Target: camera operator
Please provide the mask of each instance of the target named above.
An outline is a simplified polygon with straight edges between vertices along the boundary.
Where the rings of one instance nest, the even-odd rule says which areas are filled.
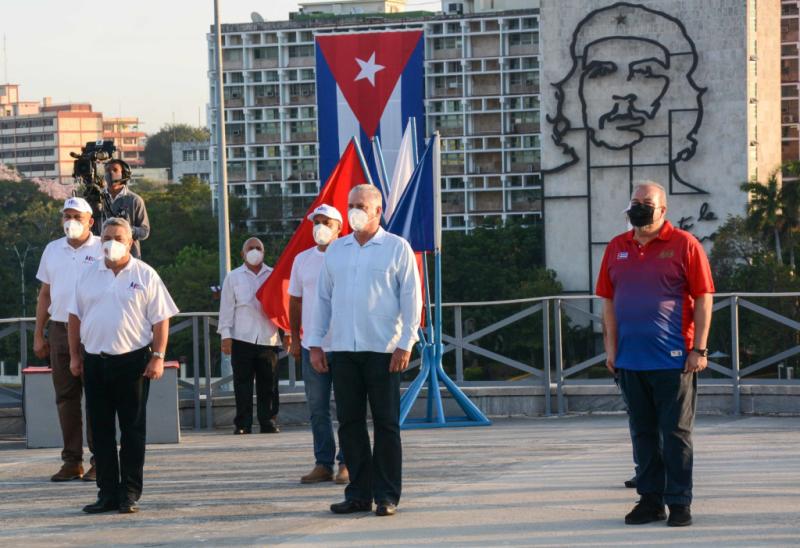
[[[126,162],[120,159],[112,159],[105,164],[105,173],[106,191],[110,195],[111,207],[110,217],[124,218],[130,223],[133,234],[133,244],[131,248],[131,255],[136,258],[141,258],[140,241],[147,239],[150,232],[149,221],[144,201],[139,195],[129,190],[127,186],[131,178],[131,168]]]

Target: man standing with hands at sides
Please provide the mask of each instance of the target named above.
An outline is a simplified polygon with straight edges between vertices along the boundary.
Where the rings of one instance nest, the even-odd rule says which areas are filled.
[[[130,166],[124,161],[120,159],[112,159],[105,164],[105,173],[106,189],[110,196],[111,206],[109,216],[123,218],[128,221],[131,226],[134,241],[130,253],[136,258],[141,258],[140,242],[148,238],[150,231],[149,219],[147,213],[144,200],[137,194],[131,191],[128,187],[132,175]]]
[[[667,204],[665,189],[657,183],[647,182],[635,187],[627,214],[634,229],[616,237],[608,244],[600,269],[596,290],[597,295],[603,298],[604,343],[607,355],[606,366],[611,373],[619,372],[619,383],[629,409],[630,432],[638,465],[637,488],[641,499],[625,518],[625,524],[642,524],[665,519],[664,503],[670,508],[668,526],[691,526],[693,449],[691,436],[695,418],[697,374],[707,367],[707,342],[712,312],[714,286],[707,258],[702,246],[692,234],[674,227],[666,219]]]
[[[258,238],[251,237],[244,243],[241,253],[244,264],[229,273],[223,283],[221,294],[218,331],[222,339],[222,352],[231,356],[231,364],[233,372],[236,409],[234,434],[248,434],[252,432],[253,416],[253,383],[255,378],[257,402],[257,413],[261,433],[275,433],[280,432],[272,417],[277,412],[273,380],[281,339],[277,326],[265,315],[256,294],[274,269],[264,264],[264,245]]]
[[[394,515],[401,495],[402,453],[399,423],[401,374],[407,368],[420,323],[422,306],[420,282],[414,254],[407,241],[380,228],[381,193],[374,185],[362,184],[351,189],[348,200],[348,222],[354,233],[335,241],[328,247],[319,276],[314,316],[309,325],[307,342],[312,366],[319,374],[331,371],[339,424],[339,436],[350,477],[344,501],[331,505],[331,511],[340,514],[371,511],[374,499],[378,516]],[[374,449],[371,449],[366,419],[367,401],[370,406],[374,428]],[[331,339],[331,362],[327,360],[323,347],[324,338],[329,332]]]
[[[310,413],[315,457],[315,468],[301,479],[301,483],[315,483],[333,480],[333,465],[336,458],[336,445],[331,417],[330,405],[332,381],[330,372],[317,372],[311,365],[307,343],[301,340],[301,326],[309,324],[314,316],[318,279],[328,245],[338,237],[343,221],[340,212],[333,206],[322,204],[309,214],[307,219],[313,222],[313,236],[317,245],[298,254],[293,261],[288,291],[290,297],[289,308],[289,319],[292,333],[290,351],[296,360],[301,360],[305,393]],[[339,467],[335,480],[336,484],[347,484],[349,480],[348,470],[344,463],[340,446],[338,457]],[[322,341],[322,348],[325,353],[330,352],[330,337],[328,333]]]
[[[146,436],[146,410],[150,381],[162,377],[169,329],[169,320],[178,310],[156,271],[130,254],[133,239],[129,223],[125,219],[111,218],[105,221],[102,232],[104,258],[88,269],[76,287],[69,311],[69,341],[71,357],[70,369],[75,376],[84,375],[88,415],[94,438],[98,493],[97,501],[82,508],[85,513],[98,513],[117,510],[121,513],[136,513],[142,491]],[[115,418],[120,422],[120,449],[117,453]]]
[[[42,282],[38,297],[34,335],[34,353],[41,359],[49,357],[59,419],[63,438],[62,467],[50,480],[58,482],[79,479],[95,482],[94,456],[90,459],[91,467],[85,474],[83,467],[83,433],[82,402],[83,380],[70,373],[70,352],[67,333],[68,309],[77,283],[83,283],[83,274],[97,259],[102,260],[101,239],[90,232],[93,222],[91,206],[84,198],[72,197],[65,201],[62,211],[62,219],[65,237],[50,242],[44,250],[36,278]],[[87,441],[90,452],[94,453],[91,428],[87,428]],[[47,324],[47,339],[43,333]]]

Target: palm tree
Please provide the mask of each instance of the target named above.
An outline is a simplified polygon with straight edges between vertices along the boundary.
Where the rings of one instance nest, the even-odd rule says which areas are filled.
[[[740,184],[741,190],[749,193],[750,199],[747,205],[747,222],[750,228],[760,233],[766,238],[773,237],[774,241],[776,257],[779,264],[782,264],[781,233],[783,222],[781,202],[781,189],[778,180],[779,170],[774,170],[769,176],[766,183],[761,183],[755,180]]]

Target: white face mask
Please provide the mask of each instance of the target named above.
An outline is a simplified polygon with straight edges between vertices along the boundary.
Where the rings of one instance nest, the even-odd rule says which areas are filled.
[[[103,243],[103,251],[105,256],[110,262],[115,263],[125,257],[128,251],[128,247],[124,244],[115,240],[108,240]]]
[[[63,226],[64,232],[67,238],[74,240],[80,238],[84,231],[84,225],[79,221],[74,219],[70,219],[65,222]]]
[[[364,211],[357,208],[353,208],[348,211],[348,220],[350,225],[353,230],[357,232],[363,230],[363,229],[369,221],[369,215]]]
[[[263,260],[263,252],[257,249],[251,249],[246,253],[245,258],[246,262],[252,266],[256,266],[261,264]]]
[[[315,242],[319,245],[323,246],[329,244],[333,237],[333,230],[326,225],[322,224],[318,224],[313,226],[313,237]]]

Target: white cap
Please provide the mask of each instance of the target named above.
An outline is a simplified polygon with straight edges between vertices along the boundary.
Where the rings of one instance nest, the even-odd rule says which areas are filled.
[[[69,209],[72,209],[84,213],[93,213],[92,209],[88,202],[84,198],[78,197],[69,197],[65,202],[62,211]]]
[[[341,224],[343,221],[342,217],[339,211],[334,207],[330,205],[326,204],[322,204],[314,209],[307,217],[307,219],[313,222],[314,217],[317,215],[323,215],[331,219],[337,220]]]

